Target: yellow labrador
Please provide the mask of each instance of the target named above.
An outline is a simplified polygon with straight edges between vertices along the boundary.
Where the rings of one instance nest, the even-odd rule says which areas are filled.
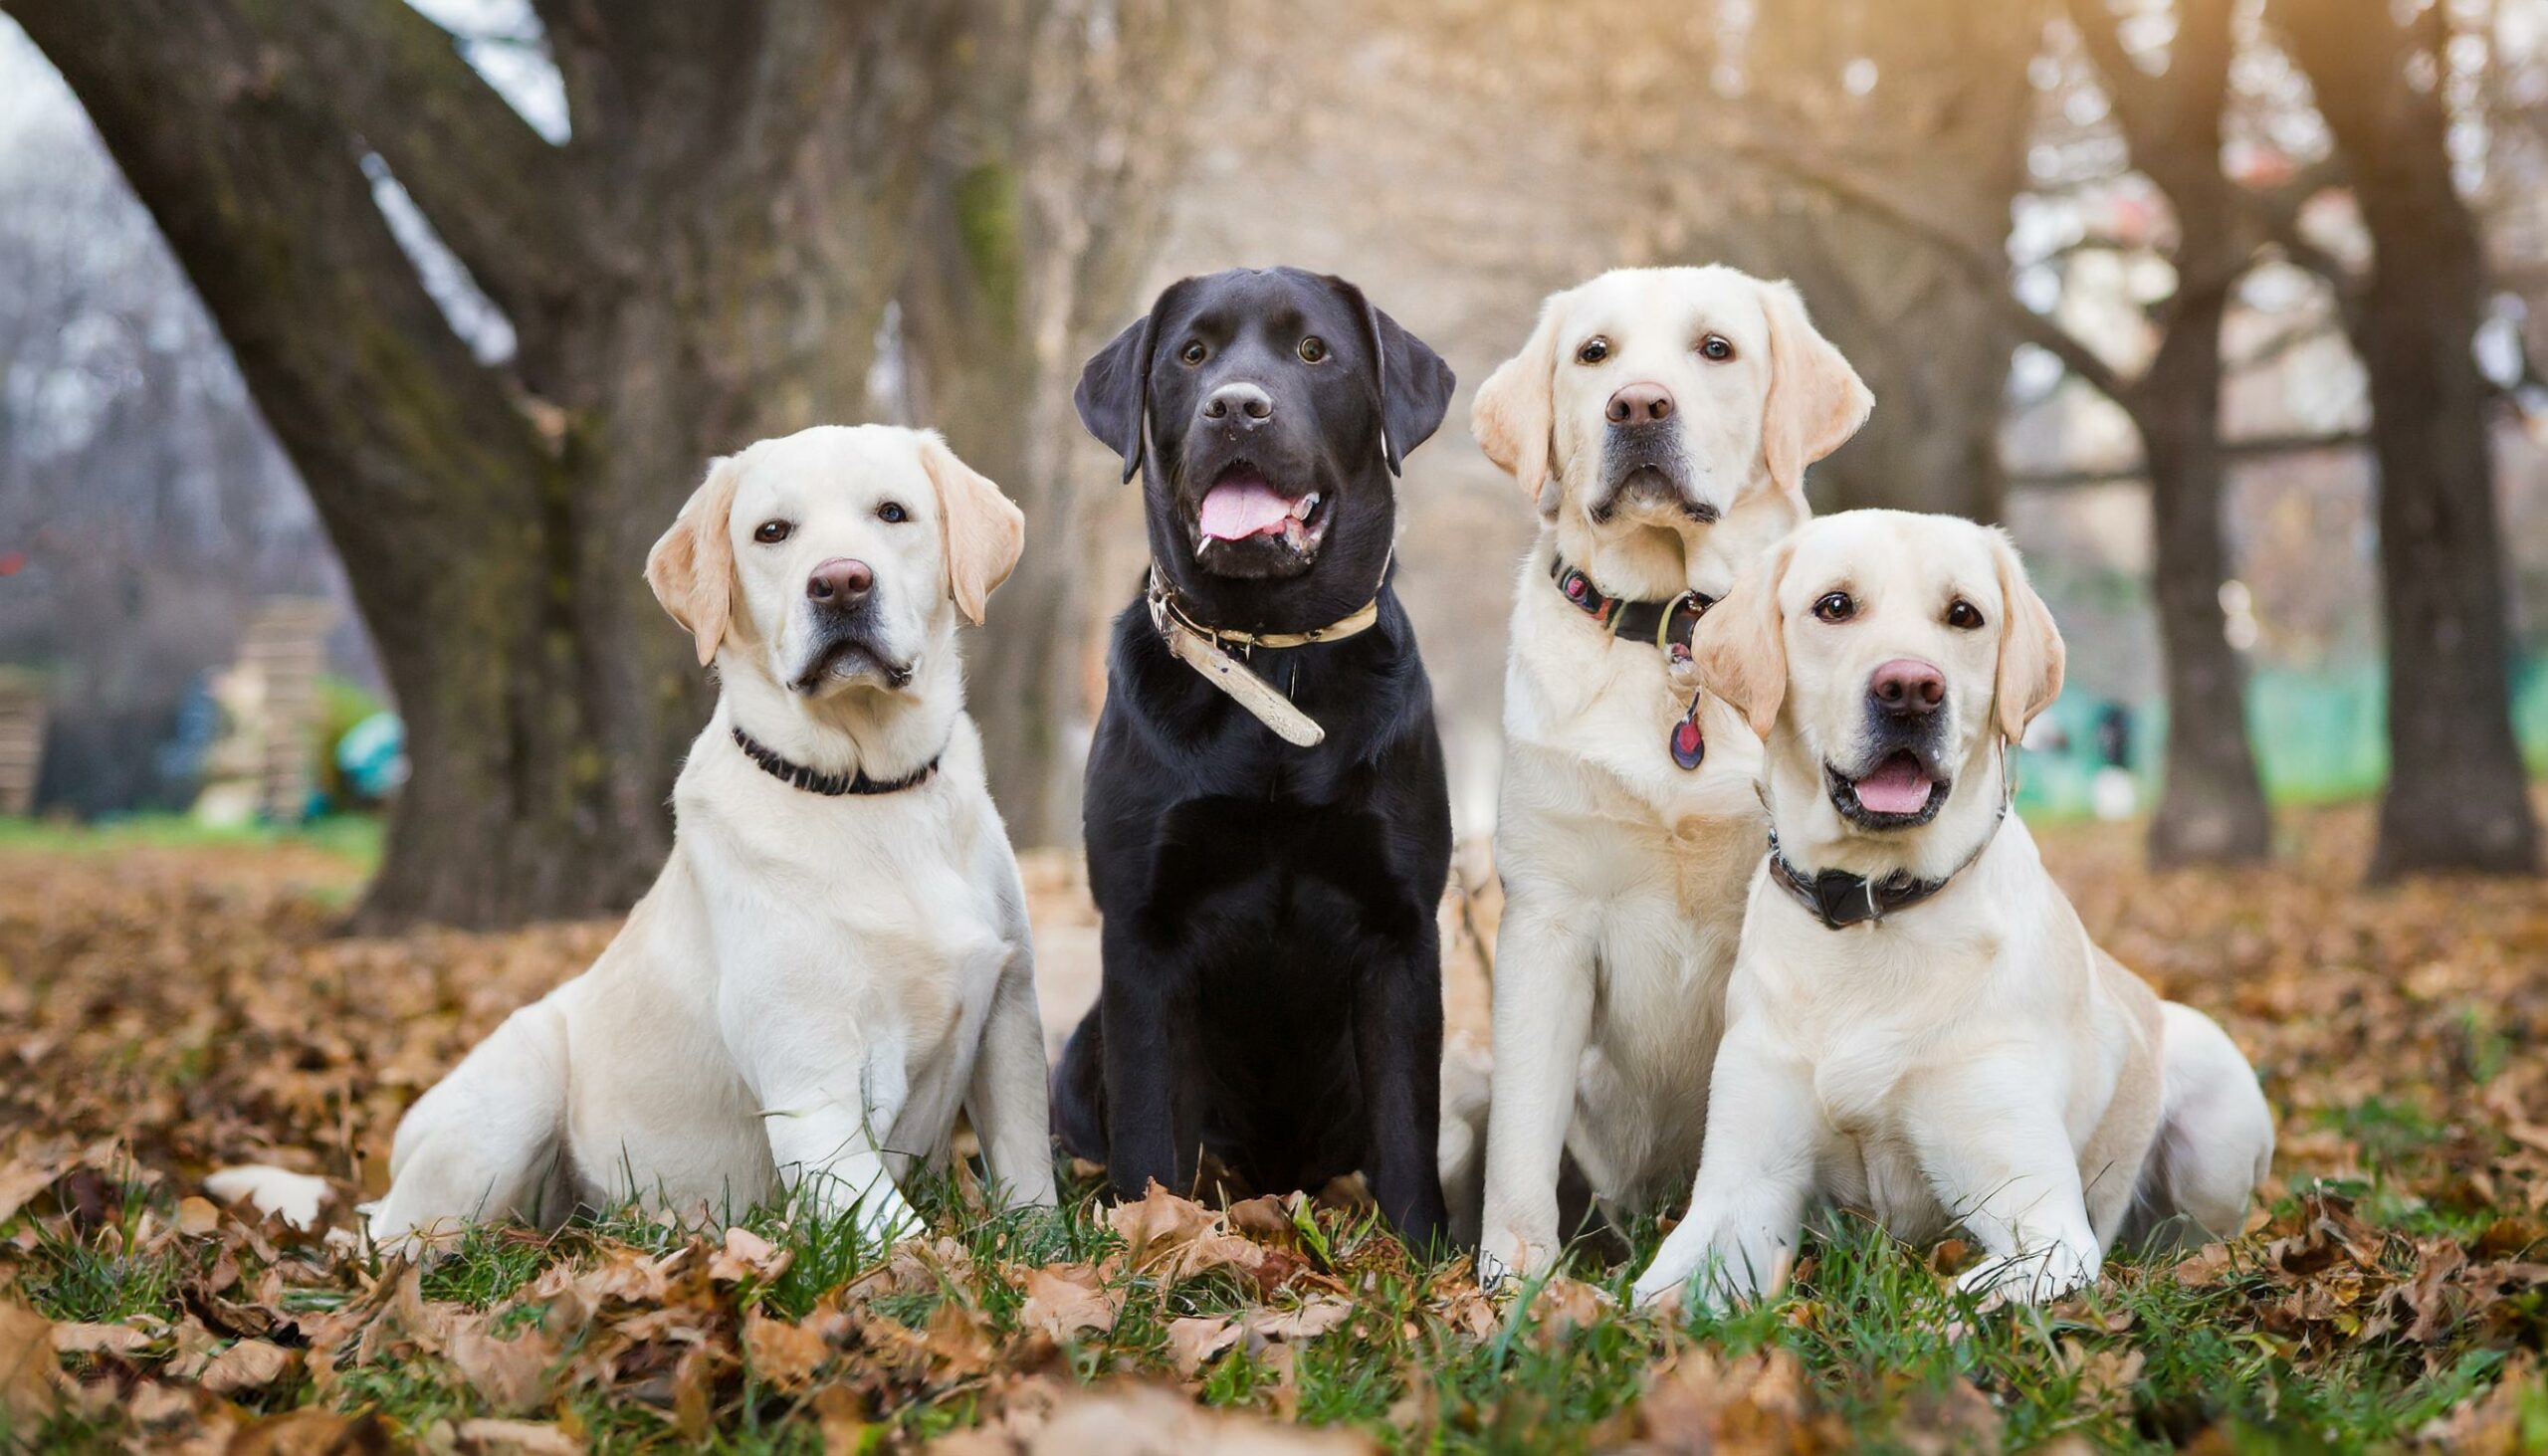
[[[1697,1164],[1724,978],[1735,953],[1745,878],[1760,841],[1759,746],[1737,713],[1670,688],[1665,667],[1703,602],[1727,590],[1738,568],[1805,518],[1803,471],[1849,438],[1872,404],[1855,371],[1811,325],[1793,288],[1721,267],[1617,270],[1548,299],[1529,342],[1482,385],[1472,425],[1488,456],[1515,475],[1544,520],[1516,587],[1505,701],[1506,755],[1496,840],[1507,903],[1499,938],[1480,1263],[1488,1277],[1546,1266],[1562,1238],[1558,1188],[1562,1153],[1571,1150],[1597,1198],[1614,1211],[1650,1210],[1684,1189]]]
[[[1740,710],[1765,740],[1771,851],[1755,872],[1711,1089],[1707,1143],[1690,1210],[1635,1286],[1650,1301],[1697,1280],[1699,1297],[1718,1303],[1767,1293],[1784,1274],[1808,1205],[1820,1199],[1870,1212],[1897,1235],[1920,1242],[1960,1221],[1989,1255],[1959,1283],[1995,1297],[2046,1301],[2091,1281],[2116,1241],[2233,1234],[2270,1159],[2273,1126],[2253,1073],[2222,1029],[2197,1011],[2168,1002],[2092,943],[2009,803],[2006,751],[2060,691],[2065,653],[2055,625],[2004,533],[1953,518],[1862,510],[1818,520],[1774,548],[1697,631],[1692,673],[1708,692]]]
[[[395,1137],[391,1187],[369,1225],[383,1246],[411,1246],[464,1220],[512,1215],[551,1225],[573,1209],[636,1198],[689,1214],[724,1215],[795,1190],[824,1216],[855,1209],[863,1228],[889,1239],[918,1227],[895,1181],[915,1162],[944,1158],[959,1106],[967,1111],[1005,1195],[1027,1204],[1053,1201],[1044,1069],[1024,900],[1013,855],[986,789],[978,734],[964,712],[956,617],[977,620],[1022,549],[1021,514],[932,433],[864,425],[810,429],[719,460],[647,560],[648,581],[718,674],[723,696],[677,779],[677,843],[660,878],[592,968],[508,1020],[409,1111]]]

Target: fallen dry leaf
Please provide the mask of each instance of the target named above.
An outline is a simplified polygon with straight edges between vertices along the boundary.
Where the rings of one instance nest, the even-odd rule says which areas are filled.
[[[1042,1330],[1057,1340],[1067,1339],[1083,1331],[1112,1328],[1122,1305],[1122,1294],[1107,1289],[1099,1273],[1087,1265],[1062,1265],[1027,1270],[1024,1280],[1025,1302],[1018,1315],[1022,1325]]]
[[[204,1388],[218,1394],[232,1395],[264,1389],[281,1379],[301,1362],[301,1352],[290,1351],[261,1340],[236,1341],[211,1358],[198,1379]]]

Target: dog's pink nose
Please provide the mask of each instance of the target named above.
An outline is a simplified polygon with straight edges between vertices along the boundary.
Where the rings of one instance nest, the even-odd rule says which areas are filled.
[[[1889,661],[1876,668],[1871,678],[1870,691],[1875,702],[1887,712],[1920,715],[1932,713],[1943,703],[1946,686],[1939,668],[1925,662],[1908,658]]]
[[[1605,411],[1607,420],[1614,425],[1653,423],[1669,418],[1674,408],[1674,398],[1664,386],[1649,381],[1624,385],[1610,396]]]
[[[808,599],[820,605],[838,609],[852,607],[863,601],[874,585],[873,569],[865,562],[852,558],[833,558],[820,563],[810,574],[805,588]]]

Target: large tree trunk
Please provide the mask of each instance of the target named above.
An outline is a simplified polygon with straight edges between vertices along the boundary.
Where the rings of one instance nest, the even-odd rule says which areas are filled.
[[[1861,372],[1878,404],[1860,434],[1810,473],[1816,510],[1886,507],[1998,519],[2007,489],[1997,449],[2015,343],[2003,301],[1978,287],[1962,256],[2004,258],[2015,198],[2021,187],[2033,99],[2025,71],[2040,42],[2045,7],[2033,0],[1890,0],[1836,20],[1826,7],[1799,4],[1759,5],[1751,36],[1744,109],[1776,108],[1786,124],[1743,150],[1767,162],[1751,188],[1713,186],[1691,204],[1703,216],[1734,208],[1722,242],[1733,262],[1798,283],[1819,326]],[[1898,229],[1861,216],[1789,168],[1798,155],[1806,168],[1845,173],[1852,186],[1903,200],[1941,231],[1943,248],[1909,244]],[[1845,86],[1851,64],[1872,67],[1872,86],[1856,97]]]
[[[914,412],[941,427],[961,455],[1001,485],[1026,515],[1031,545],[971,647],[967,690],[983,734],[993,792],[1015,840],[1034,845],[1076,839],[1074,736],[1090,713],[1074,657],[1088,587],[1085,493],[1115,488],[1111,458],[1085,440],[1069,401],[1080,363],[1141,306],[1132,296],[1160,232],[1170,180],[1185,158],[1174,126],[1203,74],[1197,39],[1211,32],[1214,6],[1201,0],[985,0],[971,72],[941,126],[902,308]]]
[[[2151,491],[2155,598],[2169,711],[2163,796],[2149,831],[2148,850],[2154,865],[2260,861],[2270,852],[2270,821],[2246,727],[2243,666],[2228,640],[2220,592],[2230,573],[2222,520],[2226,465],[2221,433],[2223,321],[2246,257],[2231,184],[2222,170],[2222,120],[2232,49],[2230,0],[2183,0],[2164,76],[2146,76],[2123,51],[2108,0],[2072,0],[2077,29],[2099,70],[2138,168],[2167,195],[2177,222],[2176,291],[2159,315],[2160,341],[2148,366],[2118,397],[2141,437]]]
[[[72,0],[1,0],[69,80],[228,338],[258,404],[302,472],[342,558],[408,729],[412,767],[362,919],[373,926],[424,918],[477,926],[621,908],[643,889],[669,844],[669,779],[708,703],[705,682],[639,579],[642,556],[714,454],[779,430],[858,414],[876,324],[899,271],[923,130],[950,39],[935,6],[796,4],[553,6],[544,17],[572,107],[573,140],[546,144],[471,73],[448,36],[395,0],[139,0],[101,9]],[[447,323],[374,204],[365,157],[385,163],[518,332],[512,365],[483,367]]]
[[[2446,115],[2435,89],[2410,84],[2411,61],[2419,51],[2438,62],[2446,38],[2445,7],[2433,6],[2402,30],[2384,0],[2277,0],[2274,13],[2312,87],[2348,171],[2376,256],[2347,324],[2368,375],[2379,478],[2380,562],[2390,665],[2388,722],[2392,768],[2372,871],[2375,879],[2434,869],[2522,874],[2538,869],[2538,838],[2510,718],[2508,609],[2487,416],[2491,392],[2476,366],[2471,343],[2484,314],[2484,259],[2473,218],[2451,179]]]

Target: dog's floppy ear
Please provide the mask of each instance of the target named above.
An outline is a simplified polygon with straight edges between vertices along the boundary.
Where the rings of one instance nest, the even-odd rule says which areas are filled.
[[[937,491],[950,595],[969,622],[978,626],[984,621],[987,598],[1011,574],[1022,552],[1025,531],[1022,513],[994,484],[961,461],[936,431],[920,431],[920,461]]]
[[[1864,423],[1874,403],[1871,393],[1845,358],[1810,322],[1801,298],[1791,282],[1762,282],[1761,301],[1769,322],[1771,381],[1765,406],[1763,439],[1765,461],[1773,481],[1784,490],[1802,493],[1805,469],[1844,444]]]
[[[1759,558],[1736,579],[1727,596],[1704,613],[1693,634],[1690,676],[1698,686],[1743,714],[1756,735],[1766,740],[1777,721],[1785,698],[1788,672],[1784,635],[1785,622],[1779,599],[1782,580],[1796,549],[1792,535]]]
[[[1456,384],[1454,373],[1437,353],[1372,303],[1358,286],[1332,274],[1322,279],[1360,315],[1365,344],[1374,361],[1383,432],[1381,444],[1384,461],[1393,476],[1402,474],[1402,459],[1438,429]]]
[[[741,456],[713,459],[708,475],[680,511],[675,521],[649,551],[645,575],[658,600],[679,624],[693,633],[700,665],[712,663],[730,623],[735,578],[734,557],[729,531],[730,517],[742,476]]]
[[[1119,454],[1123,462],[1122,482],[1129,482],[1140,469],[1145,455],[1147,406],[1157,318],[1182,282],[1164,291],[1150,312],[1130,325],[1087,361],[1073,395],[1074,405],[1089,432]]]
[[[1995,681],[1996,721],[2002,736],[2012,744],[2020,740],[2027,726],[2059,697],[2065,673],[2066,649],[2050,610],[2032,586],[2021,559],[2006,532],[1995,527],[1988,530],[2005,608]]]
[[[1497,367],[1477,390],[1472,409],[1472,432],[1489,460],[1513,475],[1545,519],[1556,517],[1560,495],[1551,488],[1557,335],[1566,294],[1547,299],[1535,328],[1520,352]]]

